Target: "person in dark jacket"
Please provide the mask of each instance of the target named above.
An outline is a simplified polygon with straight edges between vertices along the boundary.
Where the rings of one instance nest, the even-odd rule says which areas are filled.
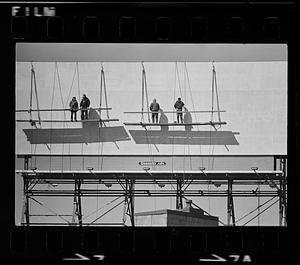
[[[181,100],[181,98],[177,98],[179,99],[175,102],[174,107],[176,109],[177,113],[177,121],[179,124],[179,118],[182,124],[183,122],[183,118],[182,109],[184,105],[184,104]]]
[[[158,123],[158,113],[160,109],[160,105],[157,103],[156,99],[153,99],[153,101],[150,106],[150,109],[152,113],[152,122],[155,123],[155,122]]]
[[[76,122],[77,120],[77,115],[78,107],[78,103],[76,99],[76,97],[73,97],[69,104],[70,109],[71,113],[71,121],[73,121],[73,116]]]
[[[86,96],[84,93],[82,99],[80,103],[80,108],[82,109],[81,112],[81,120],[89,119],[88,118],[88,109],[87,109],[90,105],[90,101]]]

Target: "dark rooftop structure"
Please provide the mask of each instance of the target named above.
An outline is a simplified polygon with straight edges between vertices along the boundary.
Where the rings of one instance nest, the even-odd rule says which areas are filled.
[[[138,213],[135,214],[135,222],[136,226],[200,226],[218,226],[218,217],[214,216],[206,215],[202,209],[197,209],[192,207],[192,200],[186,200],[186,206],[182,209],[178,210],[174,210],[166,209],[154,211],[150,211]]]

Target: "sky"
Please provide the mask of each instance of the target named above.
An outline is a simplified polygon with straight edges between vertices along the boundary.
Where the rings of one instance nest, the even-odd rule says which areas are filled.
[[[206,45],[207,54],[202,51],[200,55],[194,51],[197,47],[186,49],[182,46],[163,47],[163,51],[174,49],[169,53],[160,52],[160,62],[155,51],[162,50],[152,46],[140,46],[136,56],[132,52],[133,47],[125,47],[110,46],[109,56],[98,47],[93,48],[103,52],[95,53],[94,60],[88,47],[85,58],[83,53],[73,53],[77,48],[65,49],[65,55],[61,55],[61,46],[46,53],[41,52],[47,47],[40,47],[41,50],[30,54],[28,47],[33,51],[35,47],[25,45],[18,48],[16,68],[16,109],[28,109],[29,107],[31,57],[36,75],[40,108],[61,108],[66,106],[73,95],[80,99],[83,92],[91,99],[91,106],[98,107],[100,96],[100,77],[101,61],[105,72],[108,104],[111,109],[110,118],[118,118],[120,122],[112,122],[110,126],[122,126],[123,122],[140,122],[141,116],[124,114],[125,111],[141,111],[141,95],[142,71],[141,58],[143,59],[147,77],[147,85],[149,100],[156,98],[164,111],[172,110],[176,97],[181,96],[188,110],[211,110],[212,66],[211,57],[215,61],[220,109],[227,111],[221,114],[222,120],[228,122],[221,129],[240,133],[235,136],[240,145],[228,146],[229,152],[222,146],[208,146],[158,145],[159,152],[152,146],[138,145],[131,141],[118,142],[119,150],[113,143],[71,144],[52,144],[50,152],[45,145],[30,146],[22,129],[31,127],[28,123],[16,123],[16,154],[24,153],[47,154],[96,154],[100,152],[104,154],[181,154],[188,155],[229,154],[286,154],[287,150],[287,63],[284,59],[286,55],[283,45],[269,47],[257,46],[255,50],[247,45],[236,46],[235,53],[233,48],[225,45],[216,47]],[[218,198],[195,198],[195,202],[212,214],[219,216],[222,221],[226,221],[226,200]],[[175,197],[165,199],[136,199],[136,212],[142,211],[175,207]],[[257,198],[238,198],[236,202],[236,216],[241,215],[257,206]],[[274,209],[260,217],[259,224],[278,225],[278,204],[274,204]],[[16,176],[16,222],[19,222],[22,203],[22,183],[19,176]],[[58,207],[57,211],[72,211],[72,198],[64,200],[60,199],[59,208],[54,199],[43,201],[46,204]],[[86,214],[106,204],[107,199],[85,199]],[[42,128],[80,127],[80,124],[71,124],[54,123],[42,124]],[[121,220],[122,210],[106,216],[103,221]],[[207,114],[192,114],[193,121],[208,121],[211,117]],[[64,114],[53,112],[52,119],[64,119]],[[16,118],[28,119],[28,113],[17,113]],[[51,119],[51,113],[41,112],[42,119]],[[56,54],[60,55],[57,64],[59,76],[55,75]],[[75,59],[79,59],[79,79],[75,70],[76,64]],[[191,54],[195,55],[192,60],[186,62],[186,73],[184,59],[191,58]],[[174,114],[167,114],[170,121],[175,120]],[[35,211],[42,212],[41,208],[35,203]],[[175,51],[180,51],[180,56],[174,57]],[[249,224],[257,225],[258,219]],[[139,129],[137,126],[124,129]],[[204,130],[204,128],[195,128],[192,130]],[[102,47],[104,51],[109,46]],[[69,119],[68,112],[65,119]]]
[[[287,45],[283,44],[213,44],[186,44],[176,43],[161,44],[157,43],[153,44],[145,43],[61,43],[23,43],[17,42],[16,59],[19,62],[55,62],[53,61],[63,62],[139,62],[143,61],[148,62],[212,62],[246,62],[287,61]]]

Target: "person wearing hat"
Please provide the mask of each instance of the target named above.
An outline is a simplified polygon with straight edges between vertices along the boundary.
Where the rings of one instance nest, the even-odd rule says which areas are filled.
[[[84,93],[82,99],[80,103],[81,113],[81,120],[89,119],[88,118],[88,108],[90,105],[90,101],[86,96]]]
[[[158,123],[158,113],[160,109],[160,105],[157,103],[156,99],[153,99],[153,101],[150,106],[150,110],[152,113],[152,123]]]
[[[77,120],[77,115],[78,107],[78,103],[76,99],[76,97],[73,97],[69,104],[70,109],[71,113],[71,121],[73,121],[73,116],[76,122]]]
[[[179,124],[179,118],[182,124],[183,122],[183,118],[182,109],[184,105],[184,104],[181,100],[181,98],[177,98],[179,99],[175,102],[174,107],[176,109],[177,115],[177,121]]]

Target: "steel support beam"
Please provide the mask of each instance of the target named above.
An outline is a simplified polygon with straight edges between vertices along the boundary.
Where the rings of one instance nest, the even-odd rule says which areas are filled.
[[[227,225],[230,226],[230,225],[235,226],[235,217],[234,210],[233,193],[233,180],[229,178],[228,181],[227,199]]]
[[[177,181],[176,190],[176,209],[182,209],[183,207],[183,193],[182,189],[183,185],[183,181],[182,179],[178,179]]]
[[[134,180],[132,179],[126,179],[125,182],[125,195],[124,206],[123,225],[125,225],[126,221],[126,215],[128,215],[130,219],[131,225],[132,226],[134,227],[135,226],[134,217]]]
[[[26,226],[29,226],[30,224],[30,218],[29,199],[28,191],[29,187],[29,179],[27,178],[27,174],[24,174],[23,177],[23,194],[24,198],[22,214],[22,218],[21,223],[24,223],[24,217]],[[24,161],[24,169],[27,170],[29,169],[29,157],[27,156],[25,156]]]
[[[24,219],[25,217],[25,222],[26,226],[29,226],[30,224],[30,216],[29,199],[29,191],[28,189],[29,185],[29,181],[24,175],[23,180],[23,194],[24,198],[22,214],[22,218],[21,223],[24,223]]]
[[[281,171],[282,169],[282,179],[280,182],[280,188],[278,192],[279,192],[279,225],[282,226],[286,226],[287,224],[287,217],[286,219],[287,213],[287,208],[286,189],[287,182],[286,175],[286,162],[287,162],[285,158],[280,158],[279,165]]]
[[[31,208],[29,203],[36,197],[67,197],[74,198],[74,205],[72,219],[73,224],[83,226],[82,213],[81,197],[112,197],[121,196],[125,197],[123,224],[126,222],[126,216],[129,216],[131,225],[135,227],[134,212],[134,197],[150,197],[176,197],[176,209],[182,209],[184,196],[199,197],[227,197],[227,225],[236,225],[234,206],[234,197],[269,197],[278,196],[279,200],[279,226],[287,226],[287,157],[279,155],[274,157],[273,174],[257,171],[258,175],[247,172],[240,172],[241,176],[234,172],[226,172],[220,177],[218,172],[209,172],[212,174],[206,178],[200,174],[196,175],[192,173],[183,182],[182,173],[170,174],[170,176],[163,171],[156,175],[151,172],[147,173],[147,178],[145,178],[145,172],[128,172],[103,175],[100,171],[95,175],[91,175],[90,172],[81,172],[71,171],[67,174],[61,174],[61,172],[45,172],[38,169],[31,169],[31,156],[24,156],[24,171],[16,172],[22,175],[24,184],[23,188],[24,198],[22,214],[22,224],[28,226],[33,224],[30,212]],[[119,184],[121,187],[109,189],[104,188],[99,190],[94,188],[91,184],[99,183],[99,177],[104,177],[105,181],[100,182],[103,184]],[[142,185],[151,184],[158,176],[160,184],[165,184],[168,188],[159,190],[153,189],[149,190]],[[197,185],[204,185],[212,182],[221,183],[224,188],[220,188],[212,191],[198,188]],[[251,185],[269,186],[273,189],[252,190]],[[238,185],[250,185],[249,189],[233,189],[234,186],[238,187]],[[57,188],[53,189],[45,186],[44,184],[58,184]],[[69,189],[70,185],[75,185],[75,190]],[[176,189],[167,186],[176,184]],[[243,177],[245,173],[249,174],[249,178]],[[84,187],[81,185],[84,180]],[[154,174],[151,180],[151,174]]]
[[[75,179],[75,188],[74,192],[73,209],[72,222],[74,225],[79,224],[77,225],[82,226],[82,215],[81,198],[81,189],[80,191],[81,185],[81,180],[79,179]]]

